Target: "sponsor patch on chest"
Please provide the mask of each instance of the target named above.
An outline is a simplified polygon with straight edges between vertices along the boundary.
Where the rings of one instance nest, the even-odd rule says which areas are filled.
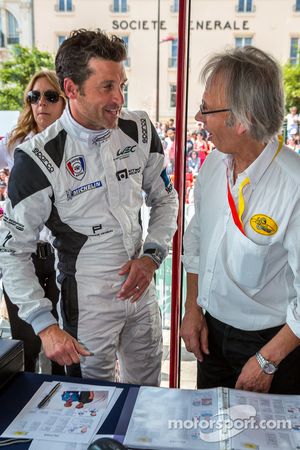
[[[74,178],[78,180],[82,180],[84,177],[86,173],[86,164],[84,156],[80,155],[73,157],[67,161],[66,166],[68,173]]]
[[[250,219],[250,224],[253,230],[258,233],[264,235],[272,235],[276,233],[278,229],[278,226],[276,222],[270,217],[266,215],[262,214],[254,214]]]
[[[115,156],[114,160],[119,160],[124,159],[130,157],[131,154],[135,152],[136,145],[132,145],[134,146],[126,146],[125,148],[121,149],[120,148],[117,152],[116,158]]]
[[[68,200],[72,200],[75,197],[83,193],[102,187],[103,185],[102,181],[98,180],[78,187],[73,189],[69,189],[66,191],[67,197]]]

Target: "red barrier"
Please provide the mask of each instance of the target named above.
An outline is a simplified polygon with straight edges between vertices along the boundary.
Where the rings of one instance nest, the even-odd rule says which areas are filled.
[[[190,0],[179,0],[178,45],[177,91],[176,100],[176,130],[175,153],[175,187],[179,196],[178,228],[173,240],[172,271],[171,315],[170,358],[170,366],[169,387],[178,387],[179,381],[179,334],[181,307],[181,294],[182,272],[181,256],[182,252],[182,241],[184,218],[184,196],[185,148],[186,132],[187,110],[187,84],[188,62],[189,22]]]

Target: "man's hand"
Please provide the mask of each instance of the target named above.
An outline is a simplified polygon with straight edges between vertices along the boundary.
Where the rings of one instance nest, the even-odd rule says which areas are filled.
[[[273,379],[273,375],[265,374],[262,370],[257,361],[255,355],[247,361],[242,370],[237,380],[235,387],[237,389],[265,393],[269,391]]]
[[[199,307],[196,304],[195,306],[187,310],[183,319],[180,334],[184,341],[187,351],[192,352],[201,363],[204,357],[203,353],[209,355],[208,342],[208,331],[206,321],[203,313]]]
[[[51,325],[40,332],[39,335],[41,339],[45,354],[51,360],[56,362],[61,365],[65,365],[78,364],[80,361],[80,356],[89,356],[92,354],[85,349],[78,343],[76,339],[71,336],[57,325]]]
[[[145,291],[149,285],[152,279],[157,266],[153,260],[150,257],[144,256],[143,257],[136,259],[128,261],[125,265],[122,266],[119,272],[119,275],[124,275],[128,273],[128,276],[121,289],[116,296],[122,300],[125,300],[130,298],[132,303],[138,300],[142,295]]]
[[[286,323],[280,330],[265,346],[260,349],[260,351],[265,358],[273,362],[278,366],[283,359],[292,351],[300,345],[300,340],[294,333]],[[235,388],[238,389],[259,392],[269,392],[270,387],[273,379],[273,375],[269,375],[264,373],[258,363],[255,356],[252,356],[245,364],[238,378]]]

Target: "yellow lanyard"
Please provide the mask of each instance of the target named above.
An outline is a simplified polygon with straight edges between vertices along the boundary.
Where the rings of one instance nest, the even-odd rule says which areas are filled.
[[[229,204],[235,224],[240,230],[245,235],[243,220],[242,222],[242,216],[244,212],[245,207],[245,203],[243,193],[243,188],[251,182],[248,176],[241,183],[238,190],[238,212],[234,203],[230,189],[229,183],[228,179],[227,182],[228,200]],[[279,144],[274,156],[273,157],[271,163],[276,158],[282,148],[283,144],[283,136],[279,135],[278,138]]]

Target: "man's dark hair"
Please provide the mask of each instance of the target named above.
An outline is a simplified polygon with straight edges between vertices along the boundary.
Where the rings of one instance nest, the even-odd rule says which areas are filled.
[[[80,29],[71,32],[70,36],[62,43],[58,50],[55,61],[56,72],[58,77],[61,88],[64,89],[64,79],[68,77],[80,88],[84,82],[91,74],[91,70],[87,67],[91,58],[100,58],[117,62],[120,62],[126,59],[127,55],[124,41],[115,35],[108,36],[107,34],[99,29],[92,31],[84,29]]]

